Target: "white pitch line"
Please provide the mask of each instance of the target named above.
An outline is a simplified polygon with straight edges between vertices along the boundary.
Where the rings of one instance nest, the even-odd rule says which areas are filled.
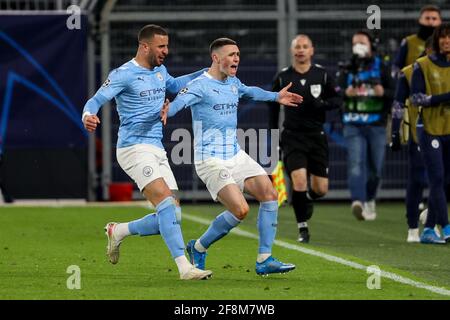
[[[326,260],[348,266],[353,268],[367,271],[368,267],[367,266],[354,262],[335,256],[311,249],[305,248],[301,246],[278,240],[275,240],[274,244],[279,246],[285,248],[301,252],[305,254],[311,255],[322,258]],[[441,295],[450,296],[450,290],[443,288],[433,286],[407,278],[394,273],[381,270],[381,276],[383,277],[400,283],[427,290]],[[230,233],[254,239],[259,239],[258,235],[245,231],[238,228],[233,228]],[[184,213],[183,212],[182,218],[205,225],[209,225],[211,221]]]

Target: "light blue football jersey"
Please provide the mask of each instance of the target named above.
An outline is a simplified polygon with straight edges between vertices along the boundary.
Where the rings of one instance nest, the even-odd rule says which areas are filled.
[[[256,101],[276,101],[278,98],[278,93],[264,90],[257,87],[250,87],[245,85],[236,77],[229,77],[222,81],[214,79],[209,73],[205,72],[197,78],[189,82],[186,87],[180,91],[174,101],[170,105],[168,117],[175,115],[180,109],[191,107],[194,136],[194,161],[201,161],[211,157],[214,157],[226,160],[231,158],[239,152],[240,148],[237,139],[237,110],[240,98],[244,98]]]
[[[175,78],[170,75],[164,65],[156,67],[152,70],[139,66],[136,61],[132,59],[118,68],[111,71],[107,79],[102,86],[91,99],[90,98],[84,107],[83,113],[88,112],[91,114],[96,114],[102,105],[115,97],[120,123],[118,134],[117,148],[121,148],[137,144],[150,144],[158,147],[164,149],[161,141],[163,136],[162,131],[162,124],[160,116],[160,111],[165,100],[166,90],[175,94],[186,85],[188,81],[192,80],[203,72],[203,70],[187,75]]]

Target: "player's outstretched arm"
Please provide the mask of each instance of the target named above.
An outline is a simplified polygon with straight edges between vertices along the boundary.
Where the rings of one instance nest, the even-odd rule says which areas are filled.
[[[202,93],[201,86],[198,85],[198,83],[192,83],[191,85],[182,89],[171,103],[167,99],[164,103],[160,114],[161,118],[161,121],[165,124],[168,118],[175,116],[178,112],[185,108],[187,108],[196,104],[201,101],[203,95]]]
[[[303,101],[303,97],[297,94],[287,91],[293,85],[290,83],[285,87],[278,92],[267,91],[258,87],[252,86],[247,86],[243,84],[239,81],[238,83],[239,87],[240,97],[251,100],[256,101],[268,101],[277,102],[284,105],[288,106],[295,107]]]
[[[297,94],[288,91],[288,89],[292,86],[292,82],[291,82],[279,91],[277,102],[283,105],[293,107],[297,107],[298,105],[299,104],[303,102],[303,97]]]
[[[181,76],[175,78],[168,74],[168,78],[166,82],[166,90],[167,90],[172,93],[177,93],[185,87],[186,87],[187,83],[196,78],[205,72],[208,71],[208,68],[204,68],[195,72]]]
[[[170,103],[168,99],[166,99],[160,112],[161,121],[163,122],[163,125],[165,125],[167,121],[167,118],[175,116],[179,111],[187,107],[187,104],[181,99],[177,98]]]

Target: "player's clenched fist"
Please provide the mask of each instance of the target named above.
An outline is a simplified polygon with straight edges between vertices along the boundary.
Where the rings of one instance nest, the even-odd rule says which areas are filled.
[[[96,116],[98,115],[87,115],[83,118],[83,122],[84,126],[87,131],[92,132],[96,130],[98,124],[100,124],[100,119]]]

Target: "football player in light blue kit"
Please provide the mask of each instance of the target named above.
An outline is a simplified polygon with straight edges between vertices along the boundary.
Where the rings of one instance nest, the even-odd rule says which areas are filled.
[[[202,71],[174,79],[162,64],[168,53],[168,32],[157,25],[147,25],[140,30],[138,37],[139,45],[135,58],[112,71],[103,85],[84,107],[82,120],[86,129],[91,132],[95,130],[100,121],[96,114],[104,103],[115,97],[120,121],[116,154],[120,166],[136,183],[143,194],[156,208],[156,214],[150,214],[138,220],[127,223],[119,223],[111,222],[106,225],[105,229],[108,240],[107,254],[111,263],[116,264],[119,258],[119,248],[122,241],[126,236],[138,234],[142,236],[161,234],[178,267],[181,279],[204,279],[209,277],[213,272],[196,268],[186,258],[180,225],[181,211],[177,205],[171,190],[178,190],[177,185],[169,164],[161,141],[163,136],[160,113],[165,100],[166,90],[175,94],[190,80],[199,75]]]
[[[190,107],[192,112],[194,135],[194,157],[197,174],[206,185],[214,201],[218,200],[228,209],[216,217],[207,230],[199,239],[188,241],[187,249],[191,262],[201,269],[205,268],[206,250],[214,243],[226,235],[246,217],[249,207],[243,195],[243,191],[255,197],[260,203],[257,223],[259,234],[259,247],[256,265],[256,273],[262,275],[287,272],[295,269],[295,265],[283,263],[272,257],[271,251],[276,232],[278,208],[277,194],[265,170],[239,147],[236,131],[237,125],[237,110],[240,97],[258,101],[275,101],[287,106],[297,106],[302,100],[301,96],[287,91],[291,84],[282,89],[279,93],[266,91],[256,87],[247,87],[235,77],[240,59],[240,53],[236,42],[227,38],[219,38],[212,42],[210,51],[213,62],[209,70],[188,84],[186,88],[182,89],[170,106],[165,106],[161,114],[163,121],[172,116],[185,107]]]

